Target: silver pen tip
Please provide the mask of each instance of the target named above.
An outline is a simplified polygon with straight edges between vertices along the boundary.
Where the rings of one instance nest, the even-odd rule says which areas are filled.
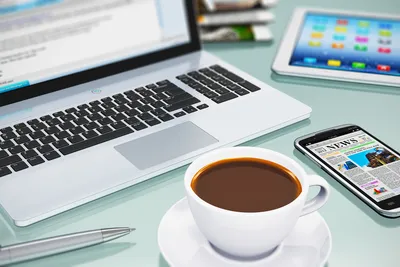
[[[130,228],[130,232],[132,232],[136,230],[135,228]]]

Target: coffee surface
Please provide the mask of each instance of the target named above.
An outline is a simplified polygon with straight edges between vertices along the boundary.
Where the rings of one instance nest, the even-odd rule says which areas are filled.
[[[296,199],[301,192],[301,187],[300,183],[293,173],[278,164],[259,159],[240,158],[238,159],[229,159],[216,162],[204,168],[197,173],[192,181],[192,187],[195,193],[203,200],[217,207],[233,211],[244,212],[261,212],[276,209],[284,206]]]

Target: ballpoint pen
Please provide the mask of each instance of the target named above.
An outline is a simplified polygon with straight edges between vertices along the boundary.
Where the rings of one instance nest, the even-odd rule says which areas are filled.
[[[119,228],[111,228],[94,230],[70,234],[41,239],[18,244],[0,247],[0,266],[16,263],[48,256],[61,253],[107,242],[119,238],[128,234],[135,230],[134,228],[123,227]]]

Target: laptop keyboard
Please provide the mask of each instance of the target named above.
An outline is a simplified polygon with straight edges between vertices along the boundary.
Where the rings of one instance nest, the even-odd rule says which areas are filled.
[[[0,177],[41,164],[126,135],[138,131],[208,108],[208,105],[168,80],[159,82],[93,101],[63,110],[11,126],[0,129]],[[177,79],[218,104],[237,98],[259,90],[260,88],[218,65],[209,67],[178,76]]]

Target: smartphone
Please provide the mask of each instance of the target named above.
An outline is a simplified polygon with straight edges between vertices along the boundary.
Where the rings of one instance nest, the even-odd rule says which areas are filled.
[[[400,154],[359,126],[347,124],[327,129],[304,136],[295,140],[295,146],[300,152],[308,157],[321,168],[333,177],[381,215],[387,217],[400,217]]]

